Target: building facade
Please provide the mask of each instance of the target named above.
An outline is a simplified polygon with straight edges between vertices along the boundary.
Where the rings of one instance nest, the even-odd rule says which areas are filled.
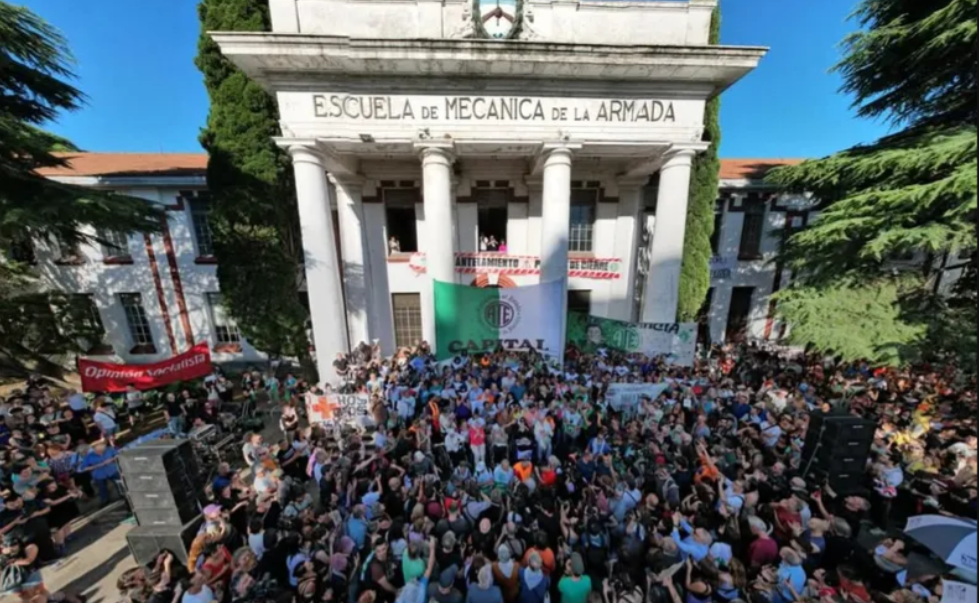
[[[569,307],[588,307],[598,315],[660,323],[675,321],[692,160],[710,145],[703,140],[705,104],[755,68],[767,49],[709,45],[710,21],[718,1],[490,0],[270,0],[271,33],[210,32],[225,56],[277,98],[282,136],[276,140],[293,157],[314,341],[321,374],[328,374],[333,356],[356,342],[377,339],[392,350],[398,316],[421,313],[421,338],[435,342],[433,281],[469,283],[482,273],[496,287],[505,275],[512,286],[558,281],[567,293],[557,315],[565,317]],[[521,259],[505,263],[478,255],[480,240],[492,230],[506,238],[507,253]],[[640,271],[637,249],[644,230],[643,217],[650,201],[655,204],[655,229]]]
[[[33,261],[42,283],[53,289],[84,296],[94,320],[100,322],[105,334],[101,342],[93,342],[92,356],[119,361],[146,363],[167,358],[205,340],[210,343],[214,359],[219,362],[256,361],[265,357],[245,342],[221,303],[205,200],[199,194],[205,190],[206,156],[201,154],[119,154],[83,153],[70,155],[71,168],[44,168],[40,173],[58,181],[116,191],[165,207],[166,222],[160,234],[125,234],[88,230],[107,244],[83,244],[73,249],[64,249],[50,241],[34,240],[27,256]]]
[[[46,241],[33,242],[37,270],[48,287],[88,297],[106,333],[94,356],[130,362],[152,362],[186,350],[196,343],[207,342],[218,362],[259,362],[266,357],[247,343],[222,307],[209,226],[205,178],[207,155],[82,153],[70,155],[70,167],[44,170],[47,176],[60,181],[123,192],[166,207],[167,227],[161,234],[124,236],[91,232],[116,245],[85,245],[67,252]],[[764,172],[789,160],[722,160],[721,185],[716,212],[711,294],[702,319],[714,341],[736,338],[777,339],[786,331],[775,320],[769,294],[787,283],[790,276],[773,262],[782,232],[806,224],[816,212],[807,200],[778,194],[760,181]],[[569,307],[601,316],[637,321],[641,316],[656,232],[658,191],[654,177],[639,185],[635,213],[595,181],[573,181],[571,192],[569,287]],[[425,338],[431,316],[422,299],[428,283],[427,241],[431,238],[420,183],[404,172],[373,184],[363,202],[367,255],[373,269],[368,326],[387,350]],[[477,286],[514,287],[538,282],[542,207],[516,186],[500,162],[488,162],[483,172],[475,171],[468,195],[458,195],[453,228],[461,235],[455,282]],[[335,234],[342,242],[336,184],[328,187]],[[483,237],[505,244],[505,250],[480,251]],[[347,273],[344,282],[346,304],[353,305],[349,286],[356,275]],[[348,267],[343,245],[338,247],[338,262]],[[356,333],[348,315],[348,337],[355,342]],[[511,161],[512,174],[518,174],[522,164]]]

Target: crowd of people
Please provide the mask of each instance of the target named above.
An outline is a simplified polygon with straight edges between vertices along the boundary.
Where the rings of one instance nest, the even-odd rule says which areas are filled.
[[[902,518],[922,511],[976,517],[976,384],[950,368],[879,369],[813,354],[790,356],[746,346],[716,348],[693,368],[669,366],[662,360],[604,350],[589,355],[570,349],[561,368],[532,353],[507,351],[436,362],[423,344],[385,359],[369,345],[334,362],[345,389],[370,399],[370,426],[308,425],[303,412],[303,384],[256,373],[244,387],[282,409],[275,437],[248,433],[241,449],[243,470],[222,464],[211,486],[213,501],[203,510],[204,523],[185,560],[177,551],[163,551],[152,565],[129,572],[119,586],[133,603],[281,601],[388,603],[785,603],[792,601],[938,603],[944,568],[916,571],[910,562],[916,543],[898,532]],[[11,429],[3,478],[11,485],[0,520],[6,562],[24,565],[22,597],[31,600],[40,545],[24,533],[44,510],[71,503],[72,484],[57,481],[53,462],[25,451],[25,429]],[[842,492],[801,461],[810,418],[817,412],[854,414],[873,419],[878,427],[864,482]],[[621,382],[669,384],[661,395],[624,407],[609,403],[608,385]],[[71,410],[40,406],[38,416],[65,416]],[[858,543],[860,534],[880,535],[869,549]],[[53,476],[42,485],[32,479],[36,470]],[[43,395],[7,402],[13,408]],[[95,470],[115,466],[94,458]]]

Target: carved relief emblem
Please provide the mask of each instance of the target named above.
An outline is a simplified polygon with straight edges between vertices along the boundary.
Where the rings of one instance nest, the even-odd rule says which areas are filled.
[[[473,0],[473,16],[475,37],[480,38],[499,39],[504,40],[518,38],[523,25],[523,0]]]

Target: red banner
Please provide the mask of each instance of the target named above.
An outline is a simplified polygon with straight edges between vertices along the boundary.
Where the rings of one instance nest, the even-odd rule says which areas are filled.
[[[113,392],[124,391],[129,384],[141,390],[157,388],[178,381],[185,381],[204,377],[213,372],[209,349],[207,343],[201,343],[186,352],[160,362],[142,365],[134,365],[118,364],[79,359],[78,366],[84,392]]]

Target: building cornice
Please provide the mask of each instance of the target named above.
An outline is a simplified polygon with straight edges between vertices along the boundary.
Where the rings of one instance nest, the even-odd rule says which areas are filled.
[[[708,96],[718,94],[755,68],[767,51],[765,47],[731,46],[633,46],[559,43],[535,41],[508,41],[460,39],[372,39],[317,35],[244,32],[209,32],[225,55],[248,75],[272,91],[291,78],[311,80],[343,74],[390,78],[407,77],[515,78],[657,82],[702,87]]]

